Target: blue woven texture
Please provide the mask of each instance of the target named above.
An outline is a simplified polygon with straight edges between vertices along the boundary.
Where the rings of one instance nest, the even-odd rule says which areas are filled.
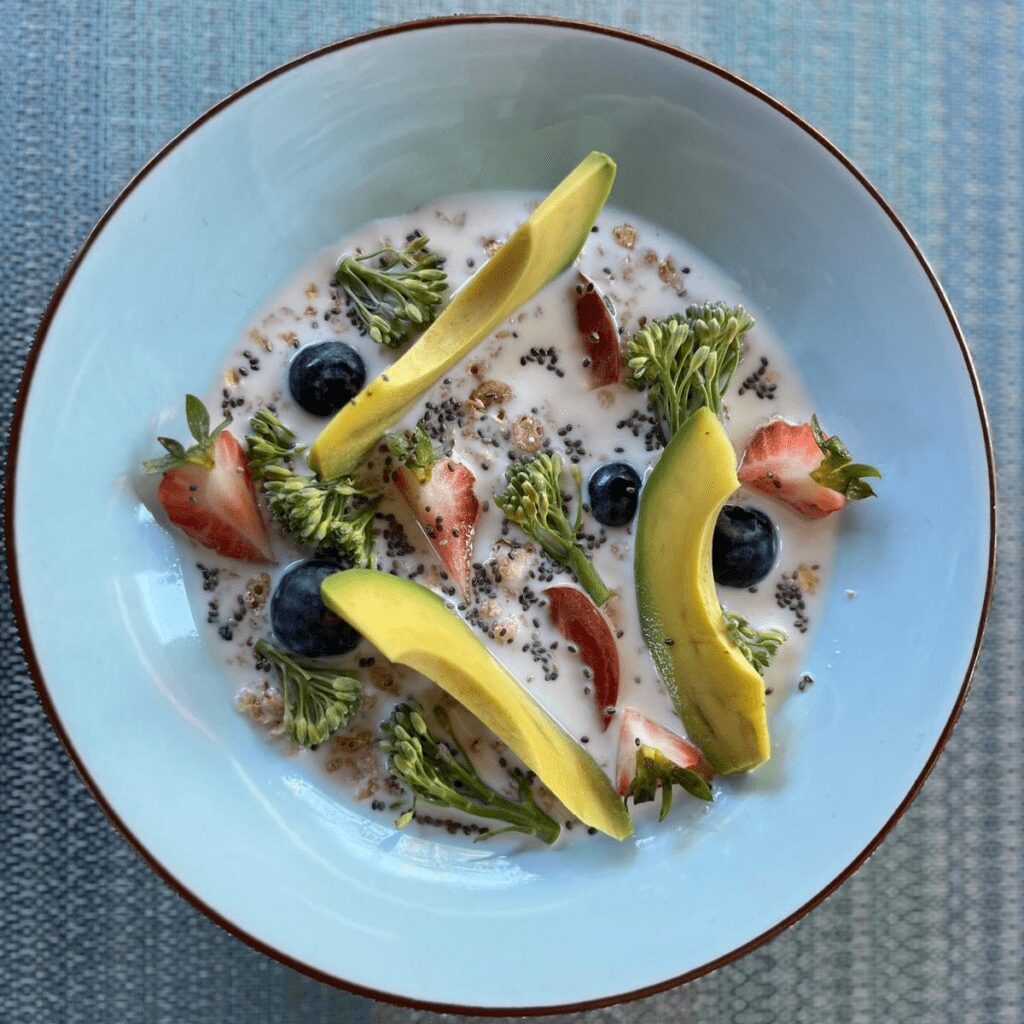
[[[967,708],[940,763],[917,801],[872,860],[828,902],[771,944],[705,979],[641,1003],[593,1013],[598,1020],[745,1024],[944,1021],[1015,1024],[1024,1018],[1022,990],[1022,664],[1020,539],[1024,293],[1021,286],[1024,197],[1022,14],[1017,4],[862,0],[856,3],[669,0],[622,3],[579,0],[574,3],[523,3],[519,11],[566,14],[628,27],[684,46],[734,70],[794,107],[850,154],[905,218],[944,282],[977,358],[997,441],[1002,503],[1000,583],[984,655]],[[65,264],[111,198],[150,154],[209,105],[253,76],[310,48],[374,26],[445,11],[427,0],[289,3],[284,0],[46,0],[0,0],[0,422],[6,423],[26,351],[45,304]],[[11,1024],[54,1022],[374,1022],[434,1018],[359,999],[307,979],[245,948],[171,893],[116,834],[84,788],[44,718],[23,664],[6,593],[0,625],[0,1019]],[[624,956],[643,956],[643,937],[619,937]]]

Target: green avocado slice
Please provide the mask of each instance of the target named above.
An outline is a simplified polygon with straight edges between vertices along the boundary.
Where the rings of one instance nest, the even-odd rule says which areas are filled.
[[[321,592],[325,604],[369,640],[390,661],[410,667],[438,684],[500,738],[566,807],[584,823],[620,840],[633,833],[632,822],[623,802],[595,761],[485,647],[465,622],[447,607],[440,597],[419,584],[375,570],[351,569],[332,575],[323,581]]]
[[[717,773],[724,774],[750,770],[770,758],[770,747],[763,680],[729,638],[712,573],[711,551],[714,528],[723,503],[738,487],[733,448],[717,417],[706,408],[698,410],[676,432],[643,488],[638,518],[635,563],[636,588],[643,635],[687,731]]]
[[[309,465],[324,478],[333,478],[351,471],[386,431],[410,409],[438,378],[576,258],[611,190],[617,168],[610,156],[594,151],[559,184],[472,278],[458,291],[444,311],[408,351],[342,408],[314,441],[309,453]]]

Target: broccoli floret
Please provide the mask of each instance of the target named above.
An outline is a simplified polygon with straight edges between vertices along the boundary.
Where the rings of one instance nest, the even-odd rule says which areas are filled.
[[[688,794],[705,801],[710,801],[714,798],[708,781],[695,771],[678,766],[656,748],[642,744],[637,750],[635,775],[625,795],[626,802],[632,797],[635,805],[654,800],[657,787],[661,786],[662,791],[659,821],[663,821],[671,809],[673,785],[680,785]]]
[[[598,606],[605,605],[612,593],[601,579],[579,541],[582,522],[581,478],[577,468],[572,469],[576,495],[577,511],[574,523],[570,523],[561,491],[562,459],[559,455],[542,452],[514,462],[506,472],[506,489],[494,499],[509,521],[515,524],[539,544],[552,559],[572,570],[579,582]]]
[[[780,630],[772,628],[761,630],[751,627],[743,616],[723,608],[723,614],[727,631],[731,640],[757,672],[762,676],[774,658],[782,644],[787,638],[785,633]]]
[[[250,423],[250,433],[246,435],[247,447],[247,460],[253,480],[263,480],[268,466],[289,464],[291,459],[303,449],[296,445],[296,436],[292,430],[286,426],[268,409],[264,408],[257,411],[253,416]]]
[[[434,716],[444,735],[437,739],[429,729],[421,707],[414,700],[398,705],[383,727],[384,736],[379,745],[388,755],[388,770],[413,793],[413,805],[395,821],[396,828],[405,827],[413,818],[418,799],[437,806],[452,808],[478,817],[505,822],[505,827],[478,835],[478,841],[508,832],[517,832],[534,836],[549,844],[554,842],[560,833],[559,825],[536,804],[528,778],[520,771],[512,772],[520,799],[512,800],[496,792],[481,779],[454,733],[447,712],[440,705],[434,709]]]
[[[729,307],[722,303],[687,306],[684,315],[649,321],[629,341],[625,357],[632,374],[630,385],[637,389],[647,389],[649,401],[661,419],[666,439],[670,439],[692,413],[705,406],[721,417],[722,398],[742,358],[742,337],[756,322],[741,306]]]
[[[296,659],[261,639],[253,648],[258,656],[276,668],[280,679],[284,709],[282,729],[298,746],[311,747],[326,741],[334,732],[347,726],[357,711],[361,696],[361,683],[342,672],[315,663]]]
[[[283,531],[301,544],[310,546],[321,552],[333,554],[356,566],[367,567],[372,565],[375,538],[372,527],[380,497],[357,484],[351,476],[343,476],[328,480],[297,473],[291,466],[292,459],[301,449],[295,446],[295,434],[267,409],[261,409],[253,417],[247,437],[249,466],[253,477],[261,481],[271,516]]]
[[[353,321],[364,328],[376,343],[392,348],[401,345],[417,330],[421,330],[433,322],[447,293],[447,278],[438,256],[426,248],[429,238],[416,234],[401,251],[389,245],[370,254],[342,257],[336,271],[336,280],[344,293]]]

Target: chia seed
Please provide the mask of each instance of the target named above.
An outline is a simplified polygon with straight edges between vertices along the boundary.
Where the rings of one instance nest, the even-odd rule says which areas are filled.
[[[775,590],[776,603],[779,608],[793,613],[795,627],[801,634],[806,633],[809,625],[809,618],[806,612],[803,590],[797,578],[797,572],[784,573]]]
[[[767,357],[762,356],[757,368],[744,379],[738,389],[738,395],[742,395],[748,391],[753,391],[757,398],[764,400],[774,400],[777,387],[777,383],[764,379],[770,365]]]

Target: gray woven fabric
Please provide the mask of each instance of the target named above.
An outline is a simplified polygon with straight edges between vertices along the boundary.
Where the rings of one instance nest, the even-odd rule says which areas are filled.
[[[1022,1019],[1022,840],[1021,559],[1020,538],[1024,295],[1021,289],[1024,195],[1022,16],[1016,3],[882,0],[849,3],[676,0],[622,3],[579,0],[573,3],[522,3],[519,10],[572,15],[651,33],[721,62],[779,97],[832,137],[871,177],[913,230],[950,293],[976,356],[997,440],[1002,502],[1000,583],[984,656],[966,711],[942,760],[918,800],[874,858],[827,903],[767,947],[709,977],[646,1002],[594,1013],[593,1020],[667,1022],[683,1019],[740,1024],[946,1021],[1014,1024]],[[379,24],[442,12],[431,0],[288,3],[283,0],[81,0],[0,0],[0,421],[6,424],[24,356],[40,314],[61,270],[107,202],[151,153],[204,108],[261,71],[314,46]],[[0,628],[0,1020],[7,1022],[242,1022],[406,1021],[433,1017],[367,1002],[310,981],[245,948],[171,893],[116,834],[83,787],[46,722],[24,668],[5,592]],[[625,937],[622,955],[640,955]]]

